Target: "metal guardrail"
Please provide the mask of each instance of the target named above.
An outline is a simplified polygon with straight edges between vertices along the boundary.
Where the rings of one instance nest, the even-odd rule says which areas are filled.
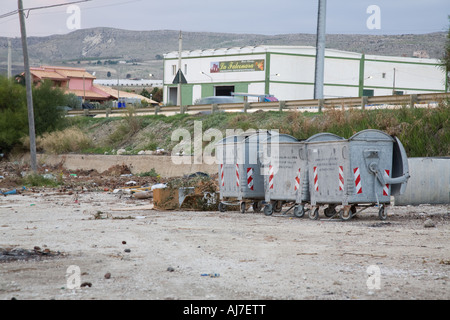
[[[446,100],[450,100],[450,93],[429,93],[425,94],[399,95],[361,97],[353,97],[325,99],[294,100],[271,102],[253,102],[224,104],[202,105],[170,106],[154,106],[143,108],[134,109],[134,114],[163,114],[169,112],[174,112],[179,113],[209,111],[213,113],[220,111],[242,111],[246,112],[251,109],[256,110],[297,110],[313,108],[320,112],[325,109],[338,108],[352,108],[359,107],[363,109],[367,106],[376,105],[399,105],[413,107],[417,104],[438,103]],[[102,115],[107,117],[118,115],[126,115],[130,111],[124,107],[123,109],[94,109],[74,110],[68,111],[67,115],[80,115],[89,116]]]

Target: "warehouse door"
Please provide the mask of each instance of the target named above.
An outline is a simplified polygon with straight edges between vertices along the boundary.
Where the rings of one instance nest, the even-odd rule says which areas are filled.
[[[177,87],[169,87],[169,97],[168,102],[172,105],[177,105]]]
[[[214,95],[217,96],[231,96],[231,93],[234,92],[235,88],[235,86],[215,86],[215,91]]]

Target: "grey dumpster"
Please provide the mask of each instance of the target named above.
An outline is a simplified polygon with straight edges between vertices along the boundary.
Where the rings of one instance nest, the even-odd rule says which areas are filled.
[[[308,141],[308,165],[310,172],[311,205],[316,208],[310,212],[310,218],[318,219],[320,205],[328,205],[324,212],[327,217],[335,215],[337,204],[344,207],[338,212],[342,220],[349,220],[356,212],[356,207],[361,205],[365,209],[370,206],[379,205],[379,219],[386,219],[386,204],[390,203],[391,194],[398,194],[403,192],[409,177],[407,157],[404,148],[399,140],[381,131],[369,129],[357,133],[348,139],[323,142]]]
[[[237,162],[239,157],[239,153],[242,153],[243,142],[247,136],[234,135],[225,138],[218,142],[216,146],[216,157],[218,164],[219,183],[220,197],[219,210],[223,212],[226,208],[226,205],[233,205],[233,203],[226,200],[233,199],[237,199],[239,195],[238,165]]]
[[[238,166],[239,170],[240,183],[239,185],[240,193],[239,200],[241,200],[240,211],[244,214],[247,203],[252,203],[253,210],[257,212],[261,210],[263,202],[265,198],[265,192],[264,177],[261,171],[261,164],[259,156],[262,150],[262,142],[267,140],[267,139],[272,133],[267,131],[262,131],[247,137],[243,143],[243,157]]]
[[[292,203],[292,205],[285,213],[294,207],[294,215],[300,217],[304,215],[304,205],[309,199],[306,146],[305,143],[289,135],[283,134],[269,136],[262,144],[262,154],[260,157],[264,172],[265,196],[265,202],[264,213],[269,216],[274,212],[280,212],[284,203]]]
[[[216,146],[217,154],[216,152],[219,168],[219,181],[220,197],[219,210],[223,212],[227,205],[240,205],[240,211],[244,213],[248,203],[252,203],[254,211],[260,211],[262,207],[262,203],[264,199],[264,180],[260,173],[260,165],[258,155],[260,148],[260,141],[265,140],[270,133],[266,131],[256,133],[237,135],[228,137],[218,142]]]

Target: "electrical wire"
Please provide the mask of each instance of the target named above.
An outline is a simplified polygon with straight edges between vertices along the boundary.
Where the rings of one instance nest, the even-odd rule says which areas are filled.
[[[27,18],[29,14],[29,12],[34,10],[45,9],[55,7],[65,6],[74,4],[92,1],[93,0],[78,0],[80,1],[76,1],[68,3],[63,3],[45,6],[36,7],[23,9],[22,11],[24,12],[28,12],[26,16]],[[0,15],[0,19],[5,18],[18,13],[19,11],[19,9],[12,11],[2,15]]]

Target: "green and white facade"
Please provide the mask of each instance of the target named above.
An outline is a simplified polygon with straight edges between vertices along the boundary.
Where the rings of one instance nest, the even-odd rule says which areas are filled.
[[[181,53],[181,69],[188,83],[181,85],[182,105],[191,105],[201,98],[211,96],[228,95],[232,92],[261,95],[270,94],[281,100],[290,100],[313,99],[314,90],[315,48],[306,46],[250,46],[242,47],[187,51]],[[326,49],[325,55],[324,98],[350,97],[399,94],[415,94],[447,91],[445,73],[439,66],[439,61],[434,59],[380,56]],[[178,68],[178,52],[171,52],[164,55],[164,104],[177,104],[177,84],[173,84]]]

